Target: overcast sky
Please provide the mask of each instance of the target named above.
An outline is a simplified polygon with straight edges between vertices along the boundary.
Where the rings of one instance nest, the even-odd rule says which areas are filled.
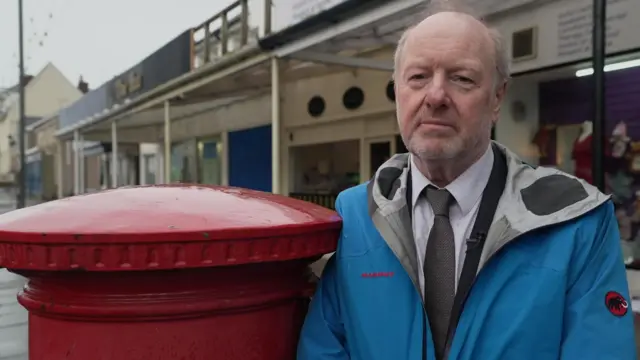
[[[24,36],[26,72],[34,75],[50,61],[56,66],[75,84],[82,75],[93,89],[132,66],[182,32],[201,23],[232,2],[231,0],[60,0],[24,0]],[[18,0],[0,0],[0,89],[17,83],[18,73]],[[292,7],[314,3],[335,3],[340,0],[276,0],[274,4],[274,28],[281,28],[292,21]],[[261,26],[264,0],[249,0],[253,25]]]

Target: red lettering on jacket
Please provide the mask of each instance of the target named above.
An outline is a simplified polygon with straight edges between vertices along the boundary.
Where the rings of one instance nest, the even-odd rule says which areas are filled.
[[[361,276],[361,277],[365,278],[369,278],[388,277],[392,277],[394,276],[394,272],[370,272],[366,273],[362,273]]]

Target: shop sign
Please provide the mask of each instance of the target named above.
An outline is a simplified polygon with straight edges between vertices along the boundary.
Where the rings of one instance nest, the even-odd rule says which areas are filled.
[[[273,6],[272,10],[274,30],[278,30],[292,26],[308,18],[330,9],[347,1],[345,0],[272,0]],[[536,2],[544,2],[548,0],[467,0],[465,3],[483,15],[493,14],[512,9]]]
[[[138,91],[142,88],[142,83],[143,79],[142,75],[136,71],[132,71],[128,73],[121,76],[114,81],[114,91],[116,100],[121,100]]]
[[[506,37],[509,51],[512,47],[512,34],[527,29],[536,28],[535,57],[512,63],[512,72],[516,73],[579,61],[588,61],[592,55],[593,0],[560,0],[532,9],[527,9],[520,12],[510,13],[505,17],[495,21],[493,25]],[[640,16],[640,0],[607,0],[607,35],[606,42],[608,54],[640,49],[640,36],[637,36],[637,20]]]

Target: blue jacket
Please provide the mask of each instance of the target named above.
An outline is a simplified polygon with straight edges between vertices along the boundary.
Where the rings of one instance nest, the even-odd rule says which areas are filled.
[[[478,273],[463,309],[451,346],[448,360],[610,360],[636,360],[633,321],[617,223],[609,197],[583,181],[553,169],[529,167],[500,145],[507,158],[508,173],[507,181],[482,253]],[[338,249],[326,265],[303,327],[298,348],[298,360],[421,360],[425,341],[427,360],[434,359],[433,344],[418,286],[417,261],[406,198],[407,154],[400,154],[387,161],[369,183],[343,191],[338,198],[336,207],[344,222]]]

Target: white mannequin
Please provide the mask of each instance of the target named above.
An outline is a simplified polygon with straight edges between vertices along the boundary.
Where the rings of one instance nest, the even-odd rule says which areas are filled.
[[[627,128],[625,123],[621,120],[615,127],[612,133],[612,135],[609,141],[613,144],[612,149],[612,153],[611,155],[615,158],[622,158],[625,154],[629,143],[631,139],[627,135]]]
[[[581,132],[578,138],[579,143],[580,142],[584,140],[589,136],[592,134],[593,129],[593,125],[591,121],[589,120],[585,120],[587,121],[584,121],[581,128]]]

